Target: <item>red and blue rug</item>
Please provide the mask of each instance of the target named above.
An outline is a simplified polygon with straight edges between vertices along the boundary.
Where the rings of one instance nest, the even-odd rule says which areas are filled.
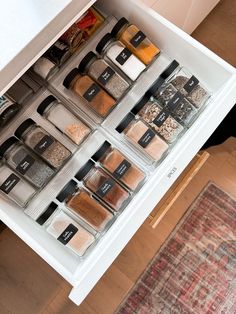
[[[166,241],[116,312],[118,314],[154,314],[158,313],[163,314],[236,314],[236,199],[229,195],[214,184],[210,182],[197,198]]]

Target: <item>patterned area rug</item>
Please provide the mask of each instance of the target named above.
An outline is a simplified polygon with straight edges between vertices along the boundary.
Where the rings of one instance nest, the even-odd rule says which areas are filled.
[[[236,199],[230,196],[212,183],[209,183],[190,207],[188,211],[146,269],[122,304],[116,312],[118,314],[154,314],[158,313],[165,314],[178,314],[182,313],[201,314],[236,314]]]

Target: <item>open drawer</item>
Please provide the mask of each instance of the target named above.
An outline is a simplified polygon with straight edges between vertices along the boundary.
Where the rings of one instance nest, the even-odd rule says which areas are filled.
[[[41,228],[21,211],[3,200],[0,200],[0,219],[6,224],[36,252],[73,286],[70,297],[76,304],[80,304],[148,216],[157,203],[171,186],[232,107],[236,101],[236,74],[235,69],[195,40],[137,0],[98,0],[97,4],[99,9],[109,15],[113,15],[118,18],[124,16],[139,26],[160,48],[163,54],[185,66],[200,79],[211,92],[211,101],[191,127],[172,149],[168,156],[163,161],[152,173],[148,180],[111,227],[85,259],[81,262],[72,254],[66,251],[57,243]],[[140,90],[133,96],[138,100],[144,91]],[[110,120],[118,114],[126,114],[118,109],[109,119]],[[110,126],[105,126],[105,131]]]

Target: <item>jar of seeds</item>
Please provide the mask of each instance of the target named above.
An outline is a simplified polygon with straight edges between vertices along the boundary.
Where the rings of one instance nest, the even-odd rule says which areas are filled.
[[[9,137],[0,147],[0,158],[4,157],[6,161],[13,169],[32,183],[35,187],[40,188],[47,183],[54,173],[54,171],[45,163],[38,158],[14,137]]]
[[[163,85],[163,86],[156,94],[158,99],[162,105],[166,109],[170,112],[173,117],[180,123],[185,126],[189,126],[193,120],[194,117],[197,113],[197,109],[185,98],[183,94],[179,91],[171,84],[166,84],[168,85]]]
[[[151,126],[153,130],[155,130],[163,139],[169,143],[171,143],[175,141],[180,133],[183,131],[182,125],[177,122],[171,115],[169,111],[163,108],[157,99],[152,96],[144,96],[135,106],[132,111],[134,114],[138,114],[141,118]]]
[[[197,108],[198,108],[202,107],[210,96],[209,92],[207,90],[204,86],[198,79],[198,78],[190,73],[186,68],[182,67],[167,81],[169,82],[186,97],[186,99],[190,102]]]
[[[36,124],[32,119],[27,119],[19,126],[15,132],[16,137],[23,140],[26,145],[31,148],[34,152],[40,156],[48,163],[53,167],[57,169],[64,165],[64,163],[71,157],[71,152],[63,145],[53,137],[44,129]]]
[[[128,82],[123,78],[103,59],[96,56],[96,54],[91,51],[81,60],[79,67],[79,71],[82,73],[86,73],[90,76],[106,90],[110,95],[116,99],[122,98],[121,97],[129,87]]]

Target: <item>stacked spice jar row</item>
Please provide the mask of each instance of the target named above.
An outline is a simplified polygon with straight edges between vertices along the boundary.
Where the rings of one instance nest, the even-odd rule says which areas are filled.
[[[61,243],[70,249],[79,256],[82,257],[89,248],[104,234],[114,221],[116,216],[119,215],[129,202],[133,193],[139,189],[145,181],[146,175],[140,168],[127,158],[127,156],[107,141],[106,140],[79,170],[75,175],[74,179],[70,180],[58,194],[55,202],[52,202],[46,210],[38,217],[37,221],[40,225],[44,225],[47,231]],[[60,204],[60,210],[56,211],[58,206],[56,203]]]
[[[92,7],[89,10],[73,24],[53,45],[53,46],[48,49],[43,56],[39,58],[33,66],[32,71],[39,75],[42,79],[46,80],[50,78],[72,55],[80,49],[83,45],[93,34],[97,32],[99,28],[104,22],[104,18],[96,8]]]
[[[139,101],[116,127],[116,131],[123,135],[124,141],[129,140],[127,141],[140,150],[150,159],[155,163],[160,162],[167,154],[169,147],[174,145],[176,141],[193,122],[200,113],[210,96],[210,94],[201,82],[184,67],[179,66],[179,64],[175,59],[161,74],[156,81]]]
[[[28,118],[19,125],[15,131],[15,137],[11,136],[4,141],[0,146],[0,157],[1,161],[0,172],[0,191],[6,196],[14,201],[22,207],[26,207],[36,193],[42,189],[67,162],[73,153],[41,126],[37,124],[34,120]],[[48,95],[37,107],[37,112],[50,122],[51,127],[56,127],[61,133],[64,136],[77,146],[81,145],[93,131],[86,123],[76,116],[52,95]]]
[[[135,25],[131,24],[125,18],[121,18],[113,28],[111,32],[104,35],[97,44],[96,49],[97,54],[92,51],[88,52],[80,62],[77,68],[72,69],[64,78],[63,83],[64,87],[70,90],[78,97],[77,101],[83,100],[89,108],[93,110],[99,117],[105,119],[122,98],[129,90],[132,85],[140,75],[155,59],[159,55],[160,51],[146,36],[143,32],[138,29]]]

